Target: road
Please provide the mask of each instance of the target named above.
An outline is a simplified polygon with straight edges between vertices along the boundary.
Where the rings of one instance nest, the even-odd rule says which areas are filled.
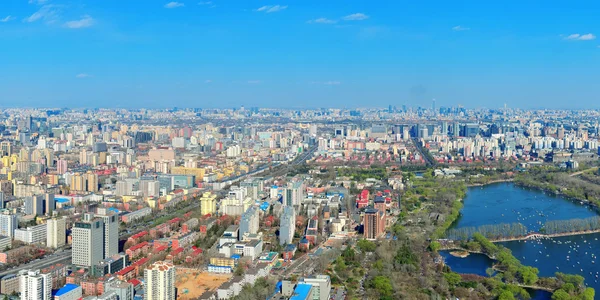
[[[428,166],[433,166],[436,164],[435,161],[433,161],[428,153],[426,155],[425,151],[420,143],[419,139],[417,138],[413,138],[412,140],[415,147],[425,161]]]
[[[599,167],[594,167],[584,170],[573,173],[568,176],[571,176],[572,177],[580,175],[587,172],[598,170]]]
[[[52,265],[58,263],[62,262],[67,264],[71,264],[71,254],[72,250],[65,250],[65,251],[54,254],[48,257],[43,258],[39,260],[28,263],[24,265],[21,265],[15,268],[0,272],[0,276],[4,276],[10,274],[17,274],[20,270],[37,269],[41,269]]]

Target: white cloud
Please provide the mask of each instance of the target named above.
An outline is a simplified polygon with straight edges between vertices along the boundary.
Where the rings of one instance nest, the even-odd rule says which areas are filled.
[[[466,31],[471,29],[468,27],[464,27],[460,25],[456,26],[455,25],[452,29],[452,30],[457,31]]]
[[[571,34],[567,36],[563,36],[564,40],[568,40],[587,41],[596,39],[596,37],[595,35],[591,33],[585,34],[581,34],[575,33],[577,34]]]
[[[202,1],[197,4],[199,5],[211,5],[212,3],[212,1]]]
[[[84,73],[79,73],[81,74],[78,74],[74,77],[79,78],[87,78],[92,77],[92,75]]]
[[[169,9],[181,7],[184,7],[185,5],[184,3],[178,2],[172,1],[174,2],[170,2],[164,5],[164,7]]]
[[[204,81],[206,82],[204,83],[208,83],[206,84],[211,83],[212,83],[212,80],[208,79]]]
[[[44,5],[37,11],[30,16],[24,19],[24,22],[28,22],[30,23],[42,20],[46,21],[47,23],[51,23],[55,22],[58,18],[58,15],[59,11],[56,6],[52,5]]]
[[[31,4],[35,4],[42,5],[46,3],[48,1],[46,0],[29,0],[28,3]]]
[[[362,13],[355,13],[353,14],[348,15],[344,17],[343,16],[343,20],[350,21],[358,21],[365,20],[369,18],[369,16]]]
[[[15,17],[13,17],[10,15],[9,15],[4,18],[0,19],[0,22],[4,23],[7,22],[11,21],[15,19]]]
[[[68,28],[75,29],[84,28],[92,26],[95,22],[93,18],[92,17],[88,15],[84,15],[81,20],[75,20],[66,22],[65,25]]]
[[[281,11],[286,9],[289,7],[286,5],[265,5],[255,10],[255,11],[268,13],[272,13]]]
[[[337,21],[321,17],[313,20],[309,20],[308,23],[328,24],[333,24],[337,23]]]
[[[263,82],[260,80],[248,80],[247,83],[250,84],[259,84]]]

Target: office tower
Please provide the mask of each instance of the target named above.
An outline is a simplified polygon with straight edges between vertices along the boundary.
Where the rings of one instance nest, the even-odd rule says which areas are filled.
[[[295,211],[293,206],[286,206],[283,208],[283,212],[280,219],[280,226],[279,241],[280,245],[284,245],[292,243],[294,235],[295,227]]]
[[[158,198],[160,194],[160,182],[156,180],[140,180],[139,187],[140,191],[142,192],[145,197],[151,197]]]
[[[144,279],[145,283],[144,288],[144,300],[176,300],[175,285],[175,268],[170,262],[160,261],[153,264],[144,270]]]
[[[35,271],[28,270],[24,270],[19,272],[20,290],[20,299],[25,300],[50,300],[52,297],[52,278],[51,274],[42,274],[39,270]]]
[[[113,255],[118,253],[119,226],[119,222],[118,218],[114,212],[112,212],[106,208],[98,208],[97,211],[96,217],[101,218],[104,224],[104,258],[108,258]]]
[[[371,208],[367,208],[365,211],[364,219],[363,223],[364,227],[364,235],[365,239],[372,240],[377,238],[384,232],[385,228],[385,212],[377,209]]]
[[[243,239],[245,233],[254,234],[258,233],[259,225],[259,213],[258,208],[253,206],[248,209],[241,217],[240,224],[240,231],[239,233],[240,239]]]
[[[47,229],[46,246],[52,248],[58,248],[64,246],[66,243],[66,217],[59,218],[52,218],[47,221]]]
[[[330,299],[331,283],[330,276],[326,275],[317,275],[313,277],[306,277],[302,280],[305,283],[312,285],[315,291],[315,295],[313,299],[316,299],[317,295],[319,300],[326,300]]]
[[[72,232],[73,241],[72,254],[72,262],[74,265],[91,267],[93,265],[104,259],[104,224],[102,218],[94,218],[92,214],[85,214],[83,220],[75,223]]]
[[[0,235],[3,236],[14,237],[14,232],[17,228],[18,224],[17,216],[12,214],[2,213],[4,214],[0,214]]]

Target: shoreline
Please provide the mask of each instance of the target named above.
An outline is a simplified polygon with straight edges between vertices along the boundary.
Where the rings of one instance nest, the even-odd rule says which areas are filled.
[[[499,183],[514,182],[514,178],[511,178],[507,179],[499,179],[490,181],[486,183],[476,183],[466,184],[466,187],[481,187],[493,184]]]

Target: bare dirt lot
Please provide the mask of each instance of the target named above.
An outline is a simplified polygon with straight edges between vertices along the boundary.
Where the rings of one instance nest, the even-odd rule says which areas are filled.
[[[189,269],[177,269],[176,278],[176,286],[178,290],[178,299],[195,299],[207,291],[214,291],[223,283],[227,281],[231,278],[231,274],[217,274]]]

